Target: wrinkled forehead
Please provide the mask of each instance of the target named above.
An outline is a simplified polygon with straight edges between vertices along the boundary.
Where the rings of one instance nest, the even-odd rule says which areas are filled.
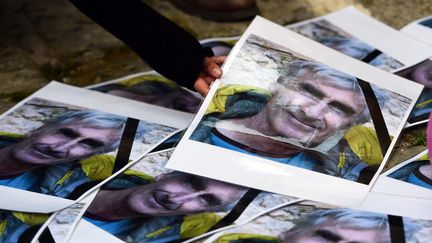
[[[297,83],[301,83],[307,81],[313,83],[331,86],[338,89],[345,90],[350,90],[354,92],[360,92],[360,86],[355,78],[344,74],[327,69],[321,69],[313,70],[309,68],[304,69],[300,70],[295,81]]]

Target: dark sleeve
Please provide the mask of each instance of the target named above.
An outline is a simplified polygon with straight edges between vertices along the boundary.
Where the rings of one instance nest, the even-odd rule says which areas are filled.
[[[204,55],[209,54],[194,37],[155,11],[140,0],[70,0],[78,9],[115,36],[122,41],[132,49],[146,62],[159,73],[185,87],[193,89],[193,84],[202,68]]]

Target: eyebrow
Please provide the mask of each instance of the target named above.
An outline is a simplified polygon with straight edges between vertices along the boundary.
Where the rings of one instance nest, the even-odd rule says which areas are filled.
[[[338,101],[333,101],[329,102],[329,105],[338,109],[344,112],[345,114],[350,115],[354,115],[356,112],[353,107],[350,106]]]
[[[191,176],[187,178],[186,182],[190,185],[193,190],[197,191],[201,191],[206,189],[207,187],[208,181],[203,178],[199,177],[200,176],[195,176],[191,175]]]
[[[84,143],[94,148],[97,148],[105,146],[105,143],[97,139],[89,138],[88,138],[81,141],[79,142]],[[70,128],[66,128],[68,127],[64,128],[60,128],[59,131],[59,132],[66,136],[70,138],[76,138],[81,136],[81,134],[75,130]]]
[[[338,109],[342,111],[348,115],[353,115],[356,113],[354,108],[344,103],[337,101],[331,100],[333,101],[329,102],[329,105]],[[320,90],[316,88],[312,85],[307,83],[302,83],[301,86],[301,88],[305,91],[318,98],[323,98],[327,95]]]
[[[315,231],[314,234],[328,241],[335,242],[341,241],[343,238],[337,234],[334,233],[328,230],[319,229]]]
[[[194,191],[202,191],[208,188],[208,179],[203,178],[198,176],[194,176],[192,175],[186,180]],[[200,196],[200,197],[204,199],[209,206],[217,206],[222,205],[222,200],[218,197],[212,194],[208,193]]]
[[[312,85],[308,83],[301,83],[300,86],[303,90],[318,98],[323,98],[327,96],[320,90],[316,88]]]

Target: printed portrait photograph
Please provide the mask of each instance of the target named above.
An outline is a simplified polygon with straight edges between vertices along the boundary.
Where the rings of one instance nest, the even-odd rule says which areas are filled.
[[[121,116],[38,98],[33,98],[6,115],[0,121],[0,185],[7,187],[68,199],[76,199],[89,189],[80,187],[90,181],[93,186],[107,178],[130,162],[140,158],[159,142],[176,131],[176,129],[168,126],[136,120],[136,126],[131,130],[128,124],[129,118]],[[120,161],[116,160],[123,135],[126,126],[132,133],[129,144],[125,143],[130,151],[126,158]],[[31,193],[28,197],[31,201]]]
[[[396,75],[400,76],[418,83],[424,85],[424,88],[407,122],[413,123],[424,120],[427,120],[432,109],[432,60],[428,59],[412,66],[399,71],[395,72]]]
[[[173,148],[149,154],[103,186],[84,215],[83,219],[97,226],[107,233],[127,242],[166,242],[174,240],[185,240],[205,233],[214,227],[221,221],[225,224],[216,227],[221,227],[246,220],[264,212],[269,209],[296,199],[292,197],[265,192],[261,192],[252,198],[250,202],[241,199],[246,192],[247,188],[207,178],[169,170],[165,168],[165,164],[172,154]],[[74,228],[69,219],[62,214],[56,216],[49,225],[49,232],[55,240],[62,240]],[[231,215],[228,220],[221,220],[235,207],[237,216]],[[71,207],[70,211],[75,210]]]
[[[390,140],[397,135],[397,129],[410,103],[410,99],[331,68],[321,63],[311,60],[255,35],[250,35],[243,46],[230,68],[221,80],[221,84],[207,107],[205,115],[191,135],[190,139],[234,151],[260,157],[271,161],[357,182],[368,184],[382,162],[386,149],[379,136],[383,136]],[[385,134],[375,128],[378,118],[382,118],[389,132]],[[367,100],[374,100],[375,109],[381,111],[371,114]]]
[[[172,149],[147,156],[101,187],[95,198],[86,211],[83,218],[107,232],[127,242],[145,242],[150,241],[167,242],[171,240],[177,240],[190,238],[205,233],[235,206],[248,188],[203,177],[165,169],[164,165],[171,155]]]
[[[339,208],[319,203],[309,201],[305,201],[300,203],[290,205],[274,211],[256,219],[249,223],[233,229],[228,230],[213,237],[206,241],[218,243],[267,242],[302,243],[311,242],[318,243],[341,242],[382,243],[388,243],[392,242],[390,234],[391,230],[403,228],[405,236],[405,242],[426,242],[432,229],[432,222],[424,220],[415,220],[408,218],[403,218],[402,223],[398,225],[389,224],[388,215],[378,213],[363,211],[347,208]]]
[[[403,64],[372,46],[364,42],[324,19],[319,19],[321,20],[310,21],[289,26],[287,28],[302,35],[344,54],[372,65],[384,70],[390,71],[403,66]]]
[[[426,136],[427,150],[414,157],[415,159],[410,159],[400,165],[389,172],[388,177],[409,183],[423,188],[432,189],[432,161],[430,155],[427,151],[432,151],[432,123],[428,123],[426,130]],[[421,126],[426,128],[426,125]]]
[[[97,91],[112,95],[130,99],[171,109],[192,113],[195,113],[199,107],[202,99],[200,95],[178,85],[174,82],[154,72],[149,72],[144,74],[136,76],[127,77],[111,82],[110,81],[90,87],[91,90]]]

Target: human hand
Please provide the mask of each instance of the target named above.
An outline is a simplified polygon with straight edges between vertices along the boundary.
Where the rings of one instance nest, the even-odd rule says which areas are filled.
[[[216,79],[221,77],[222,73],[222,69],[219,67],[222,65],[226,58],[226,56],[215,56],[211,57],[205,57],[203,62],[203,68],[194,84],[194,88],[203,96],[206,96],[210,89],[209,85]]]

